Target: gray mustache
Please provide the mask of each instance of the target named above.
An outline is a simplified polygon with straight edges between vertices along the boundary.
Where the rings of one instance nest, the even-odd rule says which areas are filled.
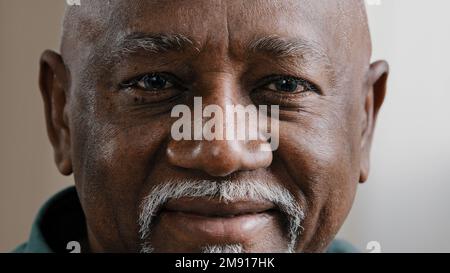
[[[269,201],[275,204],[286,217],[288,221],[288,232],[289,244],[288,246],[289,252],[293,252],[300,230],[302,229],[301,224],[305,216],[304,211],[295,199],[293,195],[284,187],[278,184],[271,184],[257,180],[231,181],[189,180],[173,181],[173,180],[155,186],[147,196],[143,200],[141,204],[138,223],[140,228],[139,233],[142,240],[148,238],[151,232],[151,224],[159,209],[170,199],[178,199],[183,197],[194,198],[206,197],[218,199],[225,202],[231,202],[241,200]],[[151,252],[151,247],[146,243],[144,252]]]

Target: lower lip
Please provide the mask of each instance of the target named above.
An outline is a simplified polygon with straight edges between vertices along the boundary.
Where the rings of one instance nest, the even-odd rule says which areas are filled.
[[[227,242],[241,242],[256,236],[266,229],[274,226],[278,213],[274,211],[268,211],[252,214],[246,214],[230,217],[212,217],[190,213],[169,211],[162,211],[159,217],[158,225],[162,225],[164,229],[172,229],[173,233],[185,236],[194,239],[202,239],[208,241]]]

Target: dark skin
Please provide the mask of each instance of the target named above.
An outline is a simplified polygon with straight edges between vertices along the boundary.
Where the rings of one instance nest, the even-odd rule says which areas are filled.
[[[285,1],[277,4],[273,1],[236,1],[132,1],[111,1],[111,5],[103,6],[94,1],[86,1],[79,7],[70,8],[67,12],[61,54],[46,50],[41,57],[40,85],[44,101],[49,137],[54,149],[56,165],[63,175],[74,174],[76,186],[87,221],[86,248],[94,252],[137,252],[140,244],[137,221],[140,202],[154,185],[170,178],[185,178],[241,181],[250,178],[282,185],[288,189],[305,210],[306,216],[296,248],[297,252],[322,252],[326,249],[343,223],[352,205],[358,183],[366,181],[369,171],[370,150],[377,114],[384,100],[388,70],[387,62],[381,61],[370,64],[371,46],[362,1]],[[174,141],[170,136],[170,127],[174,119],[169,116],[174,103],[191,105],[193,96],[201,96],[204,104],[280,104],[280,146],[272,153],[258,151],[247,141],[234,146],[232,141]],[[161,219],[152,231],[151,243],[157,252],[196,252],[202,244],[241,243],[248,252],[283,251],[286,246],[286,234],[281,215],[273,218],[254,235],[241,238],[187,237],[180,229]],[[133,32],[156,34],[179,33],[195,41],[195,48],[165,52],[156,56],[147,52],[136,52],[113,61],[107,59],[116,50],[114,41],[122,34]],[[251,39],[272,35],[288,39],[300,38],[314,43],[327,57],[327,65],[305,54],[300,58],[282,58],[266,52],[249,52],[246,46]],[[176,76],[180,87],[173,87],[149,93],[141,88],[121,89],[120,84],[134,76],[163,71]],[[290,93],[272,89],[262,80],[271,75],[279,75],[307,80],[316,89]]]

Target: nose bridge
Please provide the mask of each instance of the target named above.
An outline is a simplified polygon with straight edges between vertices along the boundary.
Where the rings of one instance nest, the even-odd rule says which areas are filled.
[[[220,71],[203,73],[201,80],[195,86],[194,94],[202,98],[201,116],[196,113],[191,114],[193,125],[195,121],[195,117],[200,118],[202,125],[214,118],[218,118],[216,112],[208,117],[202,117],[206,112],[208,106],[214,106],[214,109],[221,111],[222,120],[216,121],[216,125],[220,124],[223,128],[217,128],[214,125],[214,131],[219,130],[223,130],[222,138],[205,139],[204,135],[201,139],[189,140],[177,140],[171,139],[167,148],[167,155],[170,163],[174,165],[188,169],[194,169],[201,170],[213,176],[226,176],[234,172],[262,168],[269,166],[272,160],[272,153],[269,151],[262,151],[258,148],[261,141],[255,140],[240,140],[236,138],[226,138],[226,132],[227,130],[238,125],[235,120],[230,121],[226,119],[226,112],[227,106],[233,106],[241,103],[246,104],[246,102],[239,93],[239,87],[233,77],[232,73]],[[193,112],[198,111],[199,107],[194,107]]]
[[[204,106],[210,105],[214,104],[224,108],[226,104],[234,104],[238,103],[240,96],[239,87],[235,78],[232,71],[211,71],[203,72],[198,82],[194,86],[194,95],[203,97],[202,98]]]

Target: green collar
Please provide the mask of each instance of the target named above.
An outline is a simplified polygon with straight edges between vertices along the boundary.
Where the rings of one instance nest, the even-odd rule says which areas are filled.
[[[69,252],[66,249],[67,243],[71,241],[81,241],[86,235],[85,224],[85,220],[75,187],[73,186],[63,190],[52,197],[41,207],[34,221],[28,241],[17,248],[12,252],[25,253],[40,253]]]

